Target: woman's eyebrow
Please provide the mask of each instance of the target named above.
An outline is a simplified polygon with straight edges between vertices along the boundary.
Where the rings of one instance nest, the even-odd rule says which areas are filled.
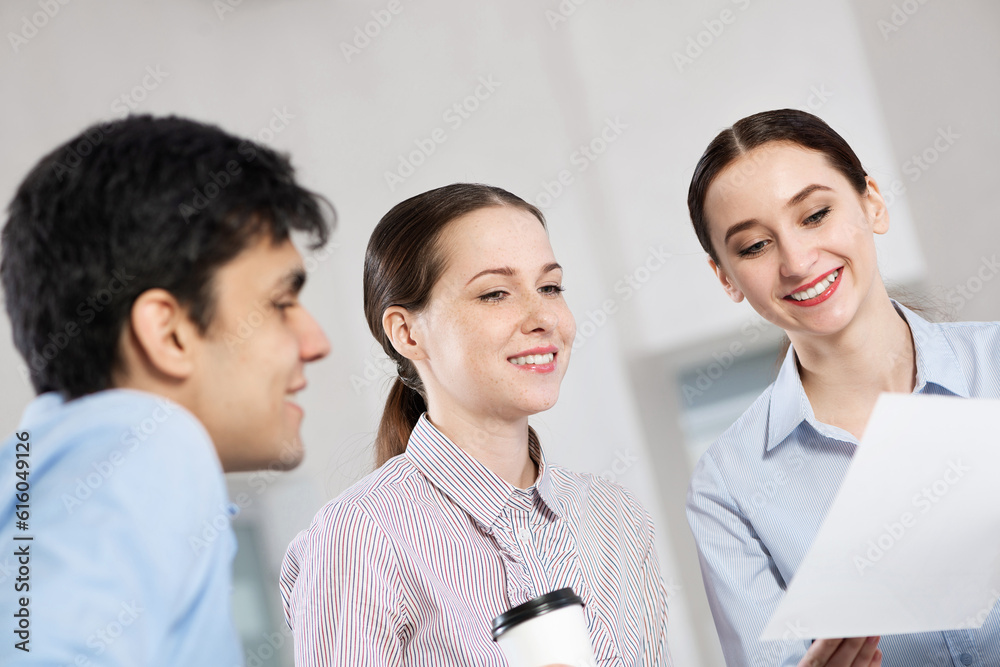
[[[789,199],[784,208],[788,208],[800,203],[812,193],[819,190],[826,191],[832,191],[832,188],[817,184],[812,184],[807,186]]]
[[[759,223],[756,219],[749,219],[731,226],[727,231],[725,236],[724,243],[728,244],[729,239],[734,235]]]
[[[500,267],[498,268],[494,268],[483,270],[472,277],[467,283],[467,285],[483,275],[493,274],[511,277],[517,273],[512,268],[508,267]]]

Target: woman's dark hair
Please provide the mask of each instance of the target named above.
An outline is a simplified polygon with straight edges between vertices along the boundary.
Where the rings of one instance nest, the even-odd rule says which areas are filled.
[[[738,158],[769,142],[789,142],[824,154],[832,167],[839,171],[862,196],[867,192],[866,172],[857,156],[845,140],[820,118],[807,112],[791,109],[782,109],[758,113],[739,120],[731,127],[719,133],[708,146],[694,170],[688,193],[688,208],[695,232],[704,250],[718,263],[718,256],[712,245],[704,209],[706,194],[712,182],[723,170]]]
[[[292,230],[308,232],[316,249],[326,243],[334,215],[328,201],[300,187],[287,158],[266,147],[229,134],[216,127],[181,118],[142,115],[94,125],[42,158],[20,185],[8,209],[9,216],[2,233],[0,272],[15,345],[25,361],[36,392],[59,391],[69,400],[111,387],[113,373],[121,362],[118,345],[135,299],[150,288],[164,288],[178,300],[202,334],[209,328],[215,308],[214,275],[258,238],[269,238],[276,244],[286,240]]]
[[[372,334],[396,366],[398,374],[391,387],[376,438],[376,467],[405,451],[409,437],[420,416],[427,408],[424,386],[412,362],[397,352],[383,328],[382,319],[387,308],[398,305],[416,314],[427,305],[432,289],[444,271],[446,264],[445,250],[440,243],[443,230],[452,220],[484,208],[509,206],[531,213],[545,226],[544,216],[539,209],[511,193],[489,185],[460,183],[442,187],[417,195],[394,206],[380,221],[371,235],[365,258],[363,284],[365,316]]]

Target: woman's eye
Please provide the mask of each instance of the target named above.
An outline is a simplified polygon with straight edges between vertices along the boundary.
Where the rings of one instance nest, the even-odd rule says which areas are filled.
[[[507,293],[503,291],[500,290],[492,292],[480,296],[479,300],[483,302],[498,302],[502,300],[506,297]]]
[[[805,221],[808,224],[814,224],[818,223],[824,219],[830,211],[830,207],[826,207],[808,217]]]
[[[280,311],[284,311],[294,306],[296,304],[293,302],[272,302],[272,306],[276,309]]]
[[[760,241],[739,251],[739,255],[745,258],[754,257],[762,253],[767,245],[767,241]]]
[[[554,295],[565,291],[565,288],[561,285],[547,285],[540,288],[539,287],[539,291],[546,294]]]

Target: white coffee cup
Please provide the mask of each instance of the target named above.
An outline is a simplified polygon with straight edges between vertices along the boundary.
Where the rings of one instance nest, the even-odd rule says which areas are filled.
[[[597,667],[590,639],[583,607],[583,600],[573,592],[572,588],[564,588],[537,597],[509,610],[493,620],[492,637],[500,647],[511,667]]]

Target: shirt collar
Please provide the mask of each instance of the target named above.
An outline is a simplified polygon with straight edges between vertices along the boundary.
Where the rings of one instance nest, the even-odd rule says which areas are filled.
[[[927,384],[934,384],[955,395],[967,398],[969,394],[968,384],[953,350],[939,327],[927,321],[893,299],[892,303],[908,324],[914,341],[917,375],[914,393],[923,393]],[[790,345],[772,389],[769,408],[766,450],[770,451],[785,440],[804,421],[814,425],[814,414],[801,383],[793,348]]]
[[[894,301],[893,303],[909,324],[914,341],[916,352],[917,378],[915,392],[922,393],[927,384],[934,384],[954,395],[969,399],[970,393],[966,377],[951,345],[943,334],[941,327],[927,321],[906,307]]]
[[[493,527],[507,506],[514,502],[515,495],[524,493],[494,473],[451,441],[432,424],[424,412],[411,433],[405,454],[422,474],[458,506],[484,527]],[[538,441],[533,432],[529,434],[529,455],[539,468],[539,475],[534,485],[526,491],[533,495],[537,492],[538,497],[557,517],[561,517],[560,506],[556,501],[552,480]]]

